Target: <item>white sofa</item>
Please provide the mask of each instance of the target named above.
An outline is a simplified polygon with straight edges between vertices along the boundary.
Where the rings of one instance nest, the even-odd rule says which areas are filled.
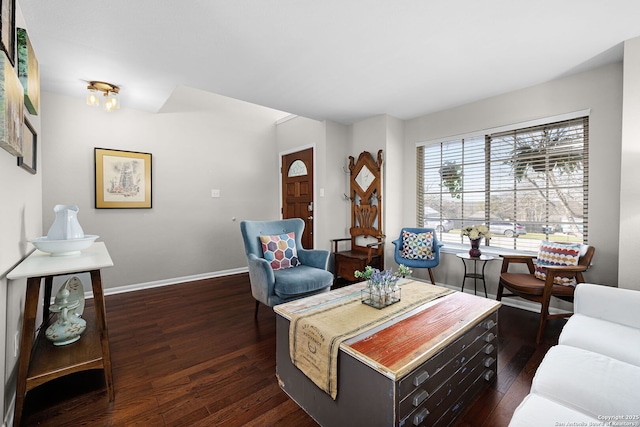
[[[574,313],[561,332],[558,345],[551,348],[542,361],[534,377],[530,392],[516,410],[509,425],[511,427],[527,426],[536,427],[568,425],[617,425],[640,426],[640,291],[629,290],[585,283],[577,285],[574,302]]]

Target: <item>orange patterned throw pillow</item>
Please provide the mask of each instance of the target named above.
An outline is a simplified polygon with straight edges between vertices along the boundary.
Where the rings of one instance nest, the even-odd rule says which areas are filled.
[[[535,277],[541,280],[546,280],[546,275],[547,271],[546,266],[577,266],[580,256],[581,244],[565,244],[543,241],[539,249],[535,271]],[[573,286],[577,285],[575,279],[566,277],[557,276],[553,279],[555,284]]]
[[[293,231],[287,234],[268,236],[260,236],[264,257],[269,263],[273,270],[279,270],[298,266],[300,264],[297,255],[297,251],[295,241],[295,235]]]

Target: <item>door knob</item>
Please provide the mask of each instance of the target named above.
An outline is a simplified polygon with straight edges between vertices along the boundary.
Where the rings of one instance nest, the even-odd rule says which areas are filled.
[[[310,216],[306,219],[310,220],[313,220],[313,216]]]

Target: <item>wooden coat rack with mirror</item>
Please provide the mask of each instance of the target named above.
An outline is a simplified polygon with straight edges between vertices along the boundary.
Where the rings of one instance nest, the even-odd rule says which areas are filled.
[[[341,278],[350,282],[358,280],[353,273],[357,270],[362,271],[368,265],[381,270],[384,268],[383,252],[384,238],[382,227],[382,149],[377,152],[377,159],[369,152],[363,151],[355,162],[354,157],[349,156],[351,218],[350,237],[332,240],[334,256],[334,273],[335,279]],[[339,246],[348,246],[338,244],[349,241],[351,247],[347,250],[339,250]]]

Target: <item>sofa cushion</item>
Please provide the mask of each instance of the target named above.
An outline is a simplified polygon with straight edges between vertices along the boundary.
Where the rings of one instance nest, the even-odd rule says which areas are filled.
[[[559,338],[559,344],[567,345],[593,351],[640,367],[640,329],[638,329],[576,313],[568,321],[564,327]]]
[[[632,289],[626,289],[595,284],[582,283],[576,286],[574,305],[574,312],[582,314],[591,317],[613,322],[635,328],[640,330],[640,316],[638,316],[638,307],[640,307],[640,292]]]
[[[526,396],[519,406],[517,407],[509,424],[509,427],[527,427],[556,426],[562,423],[572,423],[572,425],[599,425],[602,421],[569,407],[560,404],[541,395],[532,393]]]
[[[566,244],[544,241],[540,245],[537,259],[537,263],[535,269],[535,277],[541,280],[546,280],[547,266],[574,266],[578,265],[581,248],[581,244]],[[572,278],[558,276],[554,278],[554,284],[565,285],[576,285],[576,280]]]
[[[290,299],[308,293],[317,291],[330,286],[333,282],[333,274],[329,271],[304,265],[300,265],[295,268],[283,269],[274,271],[275,281],[274,293],[282,299]]]
[[[262,245],[263,253],[264,258],[268,261],[272,269],[275,270],[285,269],[295,267],[299,264],[295,240],[294,231],[286,234],[266,236],[260,236],[260,240]]]
[[[541,395],[560,404],[577,410],[595,418],[606,415],[637,414],[640,407],[640,394],[637,390],[640,383],[640,367],[635,366],[597,353],[566,345],[559,345],[553,347],[547,352],[536,373],[531,386],[531,392]]]
[[[402,249],[400,256],[407,259],[414,259],[431,260],[435,258],[433,251],[433,232],[414,233],[403,229],[402,234]]]

